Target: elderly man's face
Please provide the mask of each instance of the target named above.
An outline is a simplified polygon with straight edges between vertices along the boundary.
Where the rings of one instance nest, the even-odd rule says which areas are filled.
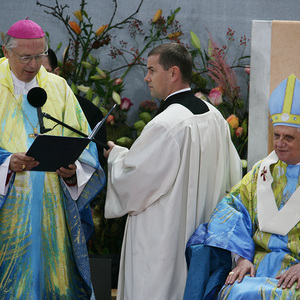
[[[279,159],[288,164],[294,165],[300,162],[300,130],[295,127],[286,126],[282,125],[278,125],[273,127],[274,134],[273,139],[274,148],[277,155]]]
[[[45,49],[45,38],[39,38],[37,39],[16,39],[16,44],[13,50],[3,47],[5,57],[9,59],[10,68],[15,76],[20,80],[27,83],[33,80],[42,65],[42,61],[37,61],[34,57],[29,63],[23,64],[20,61],[19,57],[30,56],[34,56],[39,55],[44,53]]]

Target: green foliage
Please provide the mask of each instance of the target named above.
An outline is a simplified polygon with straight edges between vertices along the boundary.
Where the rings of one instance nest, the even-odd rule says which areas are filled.
[[[247,40],[245,36],[241,37],[240,43],[241,52],[239,57],[228,64],[228,56],[230,47],[233,46],[234,36],[235,32],[228,27],[227,37],[228,39],[228,45],[221,46],[212,38],[211,33],[206,51],[202,46],[199,39],[195,33],[191,30],[191,42],[194,48],[190,51],[194,61],[194,71],[192,79],[192,87],[195,92],[201,92],[197,95],[204,97],[220,110],[226,120],[232,114],[238,118],[239,122],[239,126],[233,129],[230,125],[231,136],[237,150],[241,158],[246,158],[247,154],[248,102],[248,90],[246,94],[246,99],[242,100],[240,92],[240,88],[235,71],[240,68],[244,69],[248,68],[248,75],[245,71],[243,74],[248,86],[250,67],[249,69],[250,56],[244,56]]]
[[[74,12],[75,20],[65,13],[65,9],[69,7],[68,5],[62,5],[56,0],[56,5],[50,6],[37,1],[37,5],[45,8],[45,12],[53,16],[63,23],[66,28],[69,35],[69,42],[65,47],[63,59],[61,66],[61,74],[71,85],[75,94],[79,90],[86,97],[90,99],[98,106],[108,109],[116,102],[120,101],[120,94],[123,89],[123,83],[115,84],[117,79],[123,79],[134,66],[145,66],[145,59],[143,56],[148,49],[153,47],[157,42],[162,43],[163,40],[173,40],[177,41],[181,34],[178,23],[175,18],[180,9],[178,8],[165,18],[161,16],[155,22],[150,20],[150,26],[149,33],[145,34],[142,28],[142,22],[135,17],[139,11],[142,5],[144,0],[141,0],[135,12],[119,22],[115,22],[115,16],[117,9],[117,1],[114,1],[114,10],[109,22],[95,30],[94,25],[87,11],[87,2],[82,0],[79,9]],[[110,55],[113,59],[120,58],[124,61],[124,65],[115,70],[102,70],[100,66],[100,58],[101,50],[108,45],[112,48]],[[131,43],[135,45],[128,50],[126,45],[130,43],[123,40],[119,49],[112,44],[113,35],[117,30],[120,35],[122,30],[130,30]],[[143,36],[143,44],[137,38]],[[115,78],[116,71],[122,74]],[[119,122],[116,118],[115,122]]]
[[[67,44],[61,43],[56,47],[56,51],[64,47],[63,59],[59,63],[61,74],[69,83],[75,95],[80,93],[94,103],[106,115],[109,109],[117,102],[117,107],[107,121],[107,138],[123,146],[130,147],[146,125],[154,116],[158,108],[153,99],[142,101],[139,108],[139,119],[133,126],[127,125],[127,115],[131,105],[130,100],[121,97],[124,87],[123,79],[133,68],[139,66],[144,68],[146,64],[145,54],[156,45],[168,41],[181,43],[180,38],[183,34],[181,27],[176,18],[181,9],[179,7],[164,17],[161,9],[150,13],[155,16],[145,25],[136,18],[144,0],[140,0],[136,10],[123,20],[116,22],[115,17],[117,10],[117,0],[113,1],[114,9],[108,23],[95,28],[87,8],[87,2],[82,0],[78,9],[71,16],[64,13],[69,6],[60,4],[56,0],[54,7],[37,1],[37,5],[44,8],[45,13],[51,15],[64,25],[68,33]],[[234,31],[227,29],[228,44],[221,46],[210,36],[206,48],[194,32],[190,31],[192,47],[187,46],[193,58],[194,65],[191,86],[197,96],[210,102],[217,107],[226,119],[233,114],[240,120],[237,128],[230,127],[232,139],[241,157],[245,159],[248,139],[248,91],[245,99],[242,99],[237,81],[235,70],[247,67],[250,61],[249,56],[244,56],[247,39],[244,35],[240,40],[241,54],[229,64],[228,55],[230,47],[233,47]],[[125,218],[113,220],[105,220],[104,214],[105,190],[95,200],[94,220],[96,227],[96,239],[91,251],[98,254],[119,252],[120,250]],[[123,63],[116,69],[104,70],[102,66],[103,54],[108,46],[111,48],[109,55],[112,60],[117,59]],[[113,44],[114,36],[122,36],[123,30],[130,31],[130,41],[121,40],[118,47]],[[249,81],[249,72],[243,74]],[[46,33],[48,37],[50,45],[50,34]],[[0,55],[4,56],[1,48],[0,50]]]

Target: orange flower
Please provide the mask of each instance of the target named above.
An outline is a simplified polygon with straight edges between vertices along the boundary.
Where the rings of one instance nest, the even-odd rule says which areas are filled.
[[[77,11],[73,12],[73,14],[81,23],[83,20],[83,18],[81,10],[75,10]]]
[[[237,137],[241,137],[244,131],[243,127],[237,127],[235,131],[235,133]]]
[[[156,23],[158,21],[162,14],[162,9],[158,9],[155,14],[152,20],[153,23]]]
[[[72,30],[78,35],[81,33],[81,30],[79,26],[76,22],[69,21],[69,24]]]
[[[109,115],[106,120],[106,123],[110,125],[114,125],[114,121],[115,117],[113,115]]]
[[[113,81],[113,85],[118,85],[123,83],[123,80],[120,78],[118,78]]]
[[[97,30],[95,34],[98,36],[100,36],[108,26],[109,25],[104,25],[100,26]]]
[[[237,117],[233,114],[232,114],[226,119],[229,124],[230,124],[233,129],[236,129],[237,128],[239,124],[239,120],[238,117]]]
[[[182,33],[181,31],[177,31],[179,32],[172,33],[167,36],[170,40],[175,39],[183,34]]]

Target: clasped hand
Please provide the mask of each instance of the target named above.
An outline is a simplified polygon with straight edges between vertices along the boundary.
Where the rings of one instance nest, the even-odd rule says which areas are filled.
[[[237,262],[237,266],[230,272],[226,279],[225,283],[226,285],[230,284],[230,285],[234,283],[237,279],[240,284],[246,274],[250,274],[251,278],[255,276],[256,272],[254,265],[248,260],[242,257],[240,257]],[[300,264],[298,263],[287,270],[274,278],[279,280],[277,286],[282,288],[283,289],[287,288],[291,288],[294,283],[297,282],[296,289],[300,289]]]

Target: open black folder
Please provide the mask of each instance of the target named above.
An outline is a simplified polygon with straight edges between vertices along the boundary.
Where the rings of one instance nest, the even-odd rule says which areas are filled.
[[[52,136],[50,135],[38,135],[37,137],[25,155],[35,158],[35,160],[39,161],[39,165],[31,169],[33,171],[39,171],[54,172],[61,167],[67,168],[69,164],[73,164],[79,157],[84,150],[91,141],[100,143],[94,139],[95,136],[113,110],[116,106],[116,103],[101,121],[97,123],[93,130],[88,136],[82,133],[68,125],[54,118],[48,114],[42,114],[61,125],[64,126],[80,135],[85,136],[83,137]]]
[[[41,171],[54,172],[61,167],[67,168],[69,164],[73,164],[79,157],[84,150],[91,141],[99,142],[93,139],[95,136],[113,110],[116,106],[116,103],[101,121],[97,123],[93,130],[88,136],[84,134],[64,123],[58,120],[47,114],[43,114],[47,117],[61,125],[85,137],[50,136],[52,135],[38,135],[37,137],[25,155],[35,158],[35,160],[39,161],[39,165],[31,169],[33,171]]]
[[[35,160],[39,161],[39,165],[31,170],[34,171],[43,171],[54,172],[61,167],[65,167],[67,168],[69,164],[73,164],[78,158],[89,143],[92,139],[81,137],[52,136],[50,135],[38,135],[37,137],[25,155],[35,158]]]

